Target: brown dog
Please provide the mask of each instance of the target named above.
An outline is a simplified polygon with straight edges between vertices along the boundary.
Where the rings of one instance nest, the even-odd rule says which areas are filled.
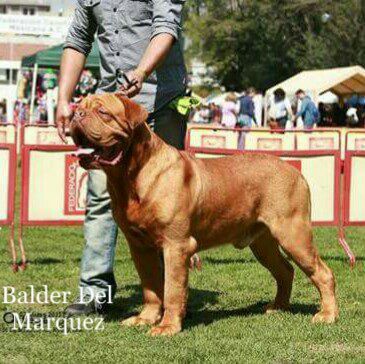
[[[117,94],[105,94],[101,96],[90,96],[79,105],[71,124],[71,133],[77,146],[96,149],[90,155],[80,150],[80,164],[86,168],[103,168],[108,177],[108,189],[111,195],[114,217],[127,238],[132,256],[142,284],[144,307],[140,314],[122,322],[127,325],[159,324],[150,330],[151,335],[172,335],[181,331],[187,303],[189,258],[196,252],[220,245],[229,244],[242,248],[249,246],[260,263],[271,272],[277,283],[277,293],[274,301],[266,310],[288,310],[294,273],[293,268],[280,252],[280,246],[307,275],[320,292],[322,309],[312,318],[314,322],[334,322],[338,316],[333,273],[320,258],[312,242],[310,191],[304,178],[297,170],[278,158],[261,154],[249,154],[216,159],[201,160],[167,145],[150,130],[146,123],[147,110],[125,97]],[[164,259],[164,279],[159,257],[162,251]]]

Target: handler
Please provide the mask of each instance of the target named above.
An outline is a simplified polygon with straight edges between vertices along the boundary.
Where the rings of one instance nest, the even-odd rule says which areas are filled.
[[[131,82],[122,87],[127,96],[132,97],[149,111],[149,123],[153,125],[155,132],[168,143],[179,149],[183,149],[186,130],[187,117],[178,113],[171,105],[176,103],[176,98],[185,94],[186,84],[186,70],[183,58],[180,39],[182,10],[185,0],[78,0],[73,21],[65,42],[61,65],[57,117],[57,123],[60,136],[65,142],[65,128],[73,115],[69,105],[96,33],[100,51],[101,65],[101,82],[97,93],[117,91],[117,70],[124,71]],[[114,295],[117,287],[113,271],[115,251],[118,230],[111,213],[110,199],[106,187],[106,177],[103,172],[95,170],[89,173],[86,216],[84,226],[85,245],[82,258],[80,279],[81,295],[90,297],[79,297],[76,303],[69,306],[65,311],[70,315],[100,313],[105,312],[109,290]],[[100,304],[93,300],[87,304],[91,297],[99,296],[102,291],[106,296],[106,304]]]

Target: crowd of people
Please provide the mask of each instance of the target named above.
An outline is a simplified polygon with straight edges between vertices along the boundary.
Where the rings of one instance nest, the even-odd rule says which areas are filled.
[[[17,90],[17,98],[11,110],[13,111],[13,122],[21,124],[28,123],[32,121],[39,124],[54,123],[54,114],[56,106],[56,98],[58,90],[58,75],[56,71],[52,69],[44,69],[39,72],[36,83],[33,109],[33,113],[31,116],[32,110],[31,104],[32,94],[32,80],[33,76],[32,71],[26,70],[23,71],[19,80]],[[90,93],[95,92],[98,81],[96,77],[88,70],[84,70],[81,75],[80,80],[76,88],[73,100],[75,103]],[[0,123],[5,123],[9,122],[8,114],[10,108],[7,108],[7,100],[0,100]]]
[[[204,105],[200,104],[200,105],[193,109],[190,115],[190,122],[196,123],[199,124],[220,124],[221,122],[222,112],[221,107],[215,104],[215,103],[211,103],[207,105]]]
[[[361,128],[365,128],[365,97],[354,102],[350,102],[346,103],[345,107],[342,107],[338,104],[326,104],[320,103],[319,108],[320,118],[318,124],[319,127],[338,127]]]
[[[255,112],[254,98],[256,94],[256,90],[254,88],[250,88],[238,98],[233,92],[227,94],[223,103],[219,105],[213,102],[208,104],[202,104],[193,110],[190,116],[190,121],[196,123],[209,124],[207,123],[220,124],[223,126],[232,128],[237,126],[248,127],[252,127],[253,122],[257,124]]]
[[[273,129],[286,129],[301,128],[310,129],[314,127],[340,127],[365,128],[365,97],[351,97],[342,107],[339,103],[329,104],[319,103],[318,108],[309,95],[302,90],[298,90],[294,98],[290,100],[282,88],[278,88],[274,92],[267,111],[267,120],[262,125],[255,119],[258,111],[254,99],[257,94],[255,89],[251,87],[240,95],[230,92],[221,103],[202,103],[193,109],[189,119],[191,123],[220,125],[229,128],[247,128],[267,126]],[[40,75],[37,82],[35,106],[35,120],[39,123],[49,123],[46,104],[46,91],[57,86],[57,81],[55,77],[50,79],[49,75],[54,73],[47,72]],[[23,78],[18,87],[18,99],[15,104],[14,111],[14,119],[21,123],[29,121],[30,115],[30,89],[29,85],[30,73],[26,71]],[[82,75],[75,94],[75,102],[95,89],[97,81],[89,71],[85,70]],[[1,100],[0,105],[0,123],[7,123],[7,114],[6,100]],[[264,109],[260,111],[264,118]]]
[[[295,96],[291,101],[282,88],[279,88],[274,91],[273,96],[268,106],[266,125],[272,129],[291,129],[295,128],[304,129],[311,129],[315,127],[349,127],[354,128],[361,127],[365,127],[365,105],[364,98],[357,98],[357,102],[350,99],[342,106],[338,104],[327,104],[319,103],[318,107],[311,98],[304,90],[298,89]],[[216,124],[229,128],[241,127],[248,128],[262,126],[256,119],[257,111],[255,108],[254,98],[257,92],[254,88],[250,88],[240,96],[238,98],[235,93],[228,93],[223,102],[219,105],[212,103],[205,105],[201,105],[192,112],[190,119],[191,123],[210,124]],[[264,113],[264,109],[258,111]]]

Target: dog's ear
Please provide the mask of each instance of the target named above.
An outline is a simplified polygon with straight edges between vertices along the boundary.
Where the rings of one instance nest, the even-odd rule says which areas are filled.
[[[126,96],[120,93],[116,93],[115,95],[117,96],[119,100],[123,103],[125,110],[125,116],[126,120],[130,123],[133,129],[140,124],[146,121],[148,117],[148,113],[146,109],[142,106],[131,100]]]

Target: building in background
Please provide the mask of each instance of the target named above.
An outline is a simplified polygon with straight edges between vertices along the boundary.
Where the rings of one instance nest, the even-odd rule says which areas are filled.
[[[42,0],[35,0],[31,1],[23,0],[7,0],[0,3],[0,14],[19,15],[39,15],[46,14],[50,12],[50,5],[46,1]]]
[[[0,0],[0,100],[6,99],[8,120],[11,121],[12,111],[12,106],[17,96],[17,83],[19,76],[20,67],[22,58],[54,45],[59,44],[63,42],[71,19],[72,8],[68,7],[65,12],[62,8],[57,9],[51,7],[51,2],[46,0]]]

